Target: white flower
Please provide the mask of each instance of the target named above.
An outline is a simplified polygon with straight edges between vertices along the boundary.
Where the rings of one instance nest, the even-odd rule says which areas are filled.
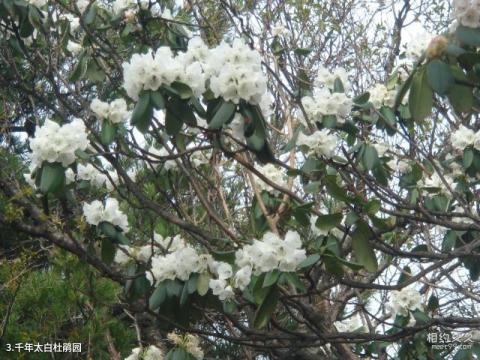
[[[114,123],[118,123],[126,121],[130,114],[127,109],[127,105],[124,99],[119,98],[109,103],[101,101],[96,97],[91,103],[90,108],[99,120],[102,121],[106,119]]]
[[[133,249],[127,245],[119,245],[119,249],[117,249],[114,259],[114,262],[122,266],[132,261],[133,259],[132,255]]]
[[[371,102],[374,108],[378,109],[382,107],[382,106],[393,107],[395,103],[395,98],[397,93],[396,90],[389,90],[385,85],[381,84],[377,84],[368,90],[370,95],[369,102]]]
[[[330,91],[326,89],[321,89],[316,91],[313,96],[306,96],[301,100],[305,110],[310,119],[315,122],[321,122],[323,117],[329,115],[335,116],[338,123],[343,123],[348,115],[351,111],[353,104],[352,100],[343,93],[330,93]]]
[[[177,236],[173,238],[164,238],[157,234],[153,236],[155,240],[164,249],[168,248],[170,252],[165,255],[159,255],[155,254],[151,259],[152,266],[151,271],[153,277],[149,276],[149,280],[152,284],[161,282],[168,279],[172,280],[177,278],[183,281],[187,281],[192,273],[198,273],[206,271],[208,264],[211,260],[211,257],[204,255],[199,255],[195,249],[189,246],[186,246],[184,240]]]
[[[302,243],[299,234],[293,231],[288,231],[283,241],[277,234],[269,232],[264,234],[262,241],[256,240],[250,245],[246,245],[235,253],[236,258],[235,262],[238,267],[243,268],[247,266],[251,267],[253,271],[256,275],[277,269],[288,272],[295,271],[300,263],[306,259],[305,249],[301,249]]]
[[[329,134],[328,129],[323,130],[316,130],[312,135],[307,135],[300,133],[297,139],[297,145],[300,146],[304,145],[309,149],[308,154],[313,154],[322,155],[330,159],[334,154],[335,149],[336,149],[339,142],[339,138],[333,134]]]
[[[336,321],[334,324],[335,326],[339,332],[353,332],[359,330],[364,331],[365,329],[359,316],[357,312],[357,314],[345,320],[341,321]]]
[[[38,167],[45,161],[52,163],[57,162],[61,163],[65,168],[74,162],[76,158],[75,152],[78,150],[86,150],[88,143],[87,133],[83,121],[79,119],[75,119],[71,122],[62,126],[52,121],[47,119],[42,127],[37,128],[34,138],[30,140],[30,145],[32,152],[30,156],[33,166]]]
[[[441,192],[447,195],[451,193],[450,192],[449,188],[453,191],[455,188],[454,183],[454,179],[452,178],[447,174],[443,174],[444,181],[448,184],[448,188],[447,186],[438,174],[439,173],[435,172],[433,174],[426,178],[423,182],[422,187],[427,188],[439,188]]]
[[[274,183],[282,187],[287,187],[287,181],[285,176],[281,168],[276,167],[272,164],[268,164],[257,169],[262,174],[268,179]],[[262,180],[258,179],[256,184],[261,190],[265,190],[271,192],[276,192],[276,190]]]
[[[210,88],[216,97],[221,97],[227,101],[231,101],[238,104],[241,98],[252,104],[260,104],[267,89],[267,85],[266,78],[261,69],[261,58],[259,53],[250,49],[241,39],[237,39],[230,45],[224,42],[210,51],[205,66],[205,70],[210,81]]]
[[[234,284],[235,288],[237,288],[242,291],[249,285],[251,281],[252,271],[252,267],[247,265],[239,269],[235,274],[234,280]]]
[[[77,178],[81,180],[90,181],[93,186],[98,187],[102,187],[105,183],[107,179],[106,175],[105,175],[98,170],[91,164],[83,165],[78,163],[77,170]]]
[[[132,353],[124,360],[162,360],[164,359],[164,355],[163,351],[159,348],[153,345],[151,345],[146,348],[143,349],[139,347],[132,349]]]
[[[434,35],[429,33],[424,29],[419,29],[421,30],[417,31],[415,36],[410,39],[406,46],[406,56],[414,60],[418,60],[424,53],[431,41],[434,37]]]
[[[90,2],[90,0],[77,0],[76,5],[81,13],[83,13],[86,9]],[[93,7],[93,4],[92,5]]]
[[[83,49],[82,45],[77,43],[70,40],[69,40],[67,44],[67,50],[74,55],[78,55],[81,51]]]
[[[119,209],[119,205],[117,200],[113,198],[109,198],[105,201],[105,207],[100,201],[96,200],[91,203],[84,203],[83,208],[83,212],[87,222],[88,223],[95,226],[104,221],[112,224],[121,228],[125,232],[129,231],[128,223],[128,219],[126,215]]]
[[[228,300],[234,297],[234,294],[232,286],[228,285],[227,284],[226,280],[220,279],[210,279],[209,284],[210,289],[212,289],[212,294],[218,296],[221,301]]]
[[[350,89],[350,85],[348,79],[348,74],[344,68],[337,68],[332,72],[323,66],[320,66],[319,71],[318,69],[317,75],[314,82],[314,85],[320,88],[324,86],[332,91],[334,89],[335,79],[339,79],[346,90]]]
[[[221,262],[216,269],[217,274],[219,279],[224,280],[229,279],[233,274],[232,268],[230,264],[223,262]]]
[[[452,6],[453,4],[453,14],[458,22],[464,26],[474,28],[480,27],[480,1],[458,0],[454,0]]]
[[[28,0],[28,2],[32,5],[40,8],[40,7],[44,6],[47,2],[47,0]]]
[[[478,139],[478,135],[472,130],[467,128],[463,125],[461,125],[458,130],[457,130],[451,135],[451,139],[452,147],[456,150],[462,152],[466,147],[476,144],[480,145],[480,141],[476,139]]]
[[[409,311],[421,310],[423,309],[422,302],[421,294],[416,290],[412,288],[404,288],[399,291],[391,291],[390,306],[392,310],[393,316],[399,315],[406,316],[408,315]]]
[[[272,29],[272,35],[275,36],[285,36],[290,34],[290,32],[285,26],[281,25],[274,25]]]
[[[191,354],[194,358],[198,360],[203,360],[204,354],[200,346],[200,342],[198,337],[191,334],[180,335],[172,332],[167,335],[167,338],[178,347],[183,348],[187,352]]]

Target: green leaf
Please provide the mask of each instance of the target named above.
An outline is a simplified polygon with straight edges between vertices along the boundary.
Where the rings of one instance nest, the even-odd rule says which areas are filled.
[[[85,25],[89,25],[93,23],[95,20],[97,13],[97,8],[95,5],[91,5],[84,16],[84,21]]]
[[[377,199],[371,199],[365,206],[365,211],[366,211],[368,215],[375,215],[381,208],[381,201]]]
[[[346,194],[346,191],[339,186],[336,181],[336,176],[334,175],[329,175],[325,177],[325,185],[328,191],[328,194],[335,198],[335,199],[343,201],[347,203],[351,201],[350,197]]]
[[[98,226],[99,230],[106,236],[111,240],[116,240],[118,231],[113,224],[112,224],[109,222],[103,221],[98,224]]]
[[[209,287],[210,275],[207,273],[203,273],[199,275],[197,282],[197,291],[200,296],[202,296],[206,295],[209,289]]]
[[[442,244],[442,252],[450,252],[454,247],[456,243],[458,235],[456,231],[454,230],[447,230],[444,237]]]
[[[463,155],[463,166],[466,170],[467,169],[472,165],[474,158],[474,152],[472,148],[465,148]]]
[[[358,105],[362,105],[367,103],[368,102],[370,98],[370,94],[369,92],[365,92],[365,93],[359,95],[353,98],[353,100],[354,104]]]
[[[161,305],[165,300],[167,295],[166,286],[162,283],[160,283],[149,298],[149,309],[151,310],[155,310],[161,306]]]
[[[304,293],[306,292],[306,288],[302,281],[300,279],[297,273],[291,272],[287,272],[289,273],[283,273],[282,276],[283,277],[292,285],[298,290]]]
[[[101,253],[101,260],[107,264],[111,264],[115,256],[116,249],[112,241],[108,238],[104,238],[103,240],[102,238]]]
[[[416,310],[411,312],[413,316],[416,320],[419,325],[423,323],[427,323],[431,320],[428,316],[428,315],[423,312],[419,310]]]
[[[158,91],[152,91],[150,94],[150,98],[151,102],[155,108],[160,110],[165,108],[165,101],[164,97],[161,92],[157,90]]]
[[[311,53],[312,51],[312,49],[310,48],[296,48],[295,50],[294,48],[294,53],[301,56],[305,56]]]
[[[438,59],[434,59],[426,65],[426,74],[428,83],[435,92],[440,95],[446,95],[449,90],[454,83],[455,80],[450,69],[450,66],[444,62]]]
[[[276,287],[272,287],[265,298],[261,304],[258,308],[255,314],[253,324],[256,329],[261,329],[265,327],[268,323],[275,310],[278,300],[278,291]]]
[[[113,141],[115,138],[117,130],[117,125],[112,123],[108,120],[104,120],[102,123],[101,133],[100,136],[102,144],[106,145],[110,145]]]
[[[193,92],[191,88],[186,84],[178,81],[174,81],[170,86],[177,92],[181,99],[189,99],[193,96]]]
[[[366,170],[372,170],[377,163],[378,163],[379,159],[377,151],[373,146],[369,145],[365,145],[365,147],[362,158],[362,163]]]
[[[433,102],[433,92],[428,83],[426,77],[426,73],[425,68],[423,68],[415,74],[413,78],[409,96],[409,109],[412,116],[413,120],[420,122],[426,117],[430,115],[432,110]]]
[[[373,235],[368,225],[363,221],[359,221],[356,228],[351,235],[352,239],[352,245],[354,253],[358,263],[364,266],[367,271],[373,272],[377,271],[378,265],[376,257],[372,246],[370,243],[370,239]]]
[[[448,93],[448,98],[455,111],[459,113],[463,113],[470,112],[472,108],[474,100],[472,89],[471,87],[462,85],[455,83],[450,89]],[[456,80],[463,81],[468,81],[467,77],[461,68],[457,66],[452,66],[451,68],[453,76]]]
[[[480,46],[480,28],[473,28],[460,25],[457,29],[455,33],[456,37],[463,43],[467,45],[475,47]]]
[[[131,124],[136,127],[139,131],[143,133],[147,132],[150,125],[153,114],[153,107],[150,100],[150,92],[143,92],[140,97],[133,111],[131,119]]]
[[[72,72],[69,77],[70,82],[75,82],[81,79],[85,74],[87,70],[88,66],[88,59],[84,50],[79,55],[77,64]]]
[[[180,298],[180,305],[183,306],[187,302],[189,294],[188,289],[188,282],[186,282],[183,287]]]
[[[267,295],[271,288],[265,288],[263,287],[263,283],[265,278],[265,274],[264,273],[262,274],[255,278],[254,277],[255,281],[252,281],[253,286],[252,291],[253,297],[257,305],[260,305],[263,301]]]
[[[183,288],[183,286],[181,282],[177,280],[167,280],[166,283],[166,292],[169,297],[178,297],[181,295]]]
[[[177,118],[173,112],[167,108],[166,112],[165,121],[165,128],[168,135],[173,136],[177,135],[180,131],[183,125],[183,123],[181,119]]]
[[[229,101],[223,102],[214,115],[209,124],[209,128],[216,130],[220,129],[224,124],[232,119],[235,113],[236,109],[236,105]]]
[[[271,286],[276,283],[281,273],[277,270],[273,270],[267,273],[266,274],[263,283],[263,288]]]
[[[390,129],[395,127],[396,121],[396,117],[394,111],[389,107],[383,106],[382,108],[381,106],[380,112],[386,124],[388,124],[388,125],[387,129],[391,128]]]
[[[65,170],[62,164],[56,162],[52,163],[47,162],[43,162],[40,181],[40,191],[44,193],[52,193],[56,192],[62,188],[65,184]]]
[[[402,284],[409,280],[411,278],[412,274],[412,272],[409,266],[405,266],[403,269],[403,271],[400,275],[398,282],[398,284]]]
[[[336,77],[334,81],[334,87],[333,91],[337,93],[344,93],[345,91],[344,86],[340,78]]]
[[[323,257],[323,262],[324,260],[326,270],[330,273],[336,276],[341,277],[344,275],[343,267],[339,261],[337,261],[338,257],[334,256],[327,254],[326,253]]]
[[[319,261],[320,259],[320,255],[318,254],[314,254],[309,256],[298,265],[298,268],[301,269],[305,269],[309,268]]]
[[[341,222],[343,218],[343,214],[341,213],[334,213],[336,214],[332,214],[322,215],[318,216],[317,220],[315,225],[319,228],[327,231],[339,225]]]

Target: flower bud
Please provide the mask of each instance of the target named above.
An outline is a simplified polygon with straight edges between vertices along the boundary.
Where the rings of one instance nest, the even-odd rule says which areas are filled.
[[[442,36],[435,36],[431,41],[426,51],[426,58],[430,60],[431,59],[437,58],[442,56],[446,51],[448,44],[448,40],[446,37]]]

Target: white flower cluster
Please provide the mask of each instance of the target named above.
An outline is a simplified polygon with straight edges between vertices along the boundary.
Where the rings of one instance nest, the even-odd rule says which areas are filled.
[[[172,238],[168,237],[164,238],[156,233],[154,239],[158,247],[152,249],[151,244],[140,247],[124,247],[117,251],[115,262],[125,264],[134,259],[145,262],[151,259],[151,269],[147,273],[147,277],[151,284],[156,286],[165,280],[171,280],[178,279],[182,281],[187,281],[193,273],[208,273],[213,276],[209,281],[209,287],[214,295],[222,301],[230,299],[234,296],[234,288],[242,291],[250,284],[252,273],[257,275],[277,269],[286,272],[291,272],[296,270],[301,262],[306,259],[306,252],[302,247],[302,243],[299,234],[293,231],[288,231],[284,239],[270,232],[266,233],[261,240],[254,240],[252,244],[235,251],[235,268],[226,262],[216,261],[208,254],[199,254],[196,249],[190,246],[178,235]],[[166,250],[166,254],[159,252],[157,248]]]
[[[285,175],[281,168],[277,167],[272,164],[268,164],[257,168],[258,171],[275,184],[285,188],[287,185],[287,180]],[[262,179],[257,179],[256,183],[260,190],[265,190],[269,192],[275,193],[279,192],[277,190],[266,183]]]
[[[326,89],[320,89],[314,92],[313,96],[307,96],[302,98],[302,103],[308,116],[312,121],[321,122],[323,116],[331,115],[336,117],[338,123],[343,123],[345,119],[351,111],[353,103],[351,99],[347,97],[344,93],[332,93]]]
[[[306,259],[306,253],[302,246],[302,242],[299,234],[294,231],[288,231],[283,239],[276,234],[269,232],[265,233],[261,240],[254,240],[251,245],[247,245],[240,249],[236,253],[236,265],[240,268],[248,266],[252,268],[254,274],[258,275],[264,273],[277,269],[284,272],[291,272],[295,271],[300,263]]]
[[[454,0],[452,6],[453,4],[453,14],[458,22],[462,25],[467,27],[476,28],[480,27],[480,0]]]
[[[151,345],[146,348],[143,348],[143,349],[139,347],[132,349],[132,353],[124,360],[162,360],[164,359],[164,355],[163,351],[159,348],[153,345]]]
[[[201,273],[206,271],[211,260],[211,256],[207,255],[199,254],[196,249],[186,244],[184,240],[178,235],[173,238],[162,238],[159,234],[155,234],[155,241],[165,249],[170,251],[165,255],[161,254],[151,257],[151,272],[147,272],[147,277],[150,282],[157,285],[167,279],[171,280],[178,279],[183,281],[187,281],[192,273]]]
[[[339,332],[347,332],[364,331],[365,329],[360,317],[357,312],[357,314],[345,320],[341,321],[336,321],[334,324],[336,328]]]
[[[131,113],[127,109],[127,105],[124,99],[117,99],[109,103],[101,101],[96,97],[91,103],[90,108],[92,111],[100,121],[107,120],[111,121],[113,123],[118,123],[126,121]]]
[[[91,164],[84,165],[82,164],[78,164],[77,169],[77,179],[82,180],[89,181],[94,186],[98,187],[102,187],[106,182],[108,180],[106,175],[102,173],[98,170]]]
[[[443,177],[446,183],[446,185],[437,172],[435,172],[425,179],[421,179],[418,184],[420,187],[427,188],[439,188],[441,193],[447,195],[451,194],[449,187],[452,191],[455,190],[455,181],[452,177],[447,174],[443,174]]]
[[[112,224],[121,228],[125,232],[129,232],[128,220],[127,216],[119,209],[119,205],[118,201],[114,198],[108,198],[105,202],[105,207],[100,201],[96,200],[90,203],[83,203],[83,212],[87,222],[88,223],[95,226],[103,222],[108,222]]]
[[[332,72],[323,66],[321,66],[318,71],[317,75],[314,82],[314,85],[319,88],[325,87],[330,90],[334,90],[334,84],[336,79],[339,79],[346,90],[349,88],[348,74],[344,68],[337,68]]]
[[[421,310],[423,309],[422,302],[422,298],[420,293],[416,290],[412,288],[404,288],[399,291],[392,291],[391,294],[390,306],[394,317],[398,314],[398,315],[407,316],[409,313],[409,311]]]
[[[409,41],[406,45],[406,53],[407,57],[415,61],[421,58],[430,43],[435,36],[431,34],[424,29],[420,29]]]
[[[176,333],[172,332],[167,335],[168,339],[177,346],[182,348],[196,359],[201,360],[204,358],[204,354],[200,346],[200,342],[198,337],[191,334],[180,335]]]
[[[78,55],[82,50],[83,49],[82,45],[73,41],[69,40],[67,44],[67,50],[74,55]]]
[[[406,173],[411,170],[411,166],[408,161],[401,159],[397,159],[395,158],[389,161],[388,161],[387,165],[394,171],[398,173],[402,174]]]
[[[300,133],[297,139],[297,146],[306,146],[308,149],[308,155],[315,154],[329,158],[333,156],[336,148],[339,143],[339,138],[334,134],[330,134],[327,129],[317,130],[313,134],[309,135],[305,135],[304,133]]]
[[[173,82],[182,78],[188,72],[180,61],[178,61],[169,47],[163,45],[155,53],[151,50],[145,54],[135,54],[131,57],[130,62],[123,62],[124,87],[131,98],[138,100],[141,90],[151,90],[155,91],[163,85],[169,85]],[[204,84],[199,88],[195,88],[192,84],[188,84],[195,93],[202,93],[204,89]],[[198,77],[203,79],[202,73],[197,73]]]
[[[242,40],[236,39],[231,46],[224,42],[212,50],[208,59],[207,67],[209,72],[211,72],[210,83],[210,88],[216,96],[237,103],[242,99],[253,104],[260,104],[267,89],[267,82],[261,68],[261,58],[258,52],[250,49]]]
[[[85,151],[89,143],[85,126],[82,120],[76,119],[69,123],[62,126],[53,121],[47,119],[44,124],[36,130],[34,138],[30,140],[30,146],[32,150],[31,156],[31,160],[34,167],[39,167],[44,161],[52,163],[57,162],[61,163],[65,168],[74,162],[76,158],[75,151],[80,150]]]
[[[480,151],[480,130],[476,132],[468,128],[463,125],[461,125],[458,130],[452,133],[451,138],[452,147],[457,151],[462,152],[466,147],[472,146],[476,149]]]
[[[47,2],[47,0],[28,0],[28,3],[32,5],[40,8],[40,7],[44,6]]]
[[[240,40],[235,40],[232,45],[223,42],[215,48],[209,50],[200,37],[196,37],[189,41],[187,53],[180,53],[176,57],[168,47],[160,47],[156,52],[150,51],[146,54],[134,54],[129,62],[123,64],[124,86],[129,96],[137,101],[141,90],[156,90],[163,85],[169,85],[176,80],[188,85],[197,97],[207,90],[205,86],[208,80],[211,91],[218,97],[237,103],[242,99],[254,104],[260,104],[266,101],[266,79],[261,69],[261,58],[258,52],[252,50]]]
[[[377,84],[368,90],[370,96],[369,101],[377,110],[383,106],[394,107],[397,92],[395,89],[389,90],[385,85],[381,84]]]

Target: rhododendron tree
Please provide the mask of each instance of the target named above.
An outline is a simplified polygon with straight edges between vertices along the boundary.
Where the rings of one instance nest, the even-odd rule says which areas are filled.
[[[127,353],[117,351],[122,339],[108,337],[108,356],[117,359],[397,359],[470,359],[480,356],[480,288],[480,225],[478,187],[480,172],[479,108],[480,64],[480,1],[454,1],[440,6],[433,1],[378,2],[208,1],[99,0],[55,1],[4,0],[0,5],[0,70],[2,127],[6,130],[0,137],[0,225],[33,239],[21,247],[46,250],[52,260],[62,251],[88,265],[96,275],[119,287],[117,310],[109,315],[130,326],[138,341]],[[437,335],[453,340],[438,347]],[[101,358],[88,348],[84,350],[88,358]]]

